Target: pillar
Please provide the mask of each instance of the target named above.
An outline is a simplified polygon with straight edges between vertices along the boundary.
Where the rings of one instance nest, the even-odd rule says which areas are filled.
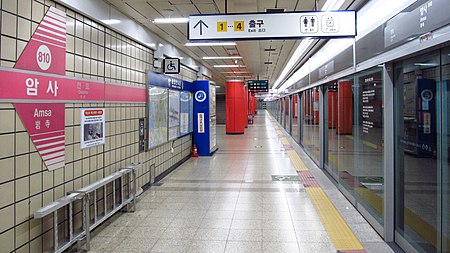
[[[229,81],[226,84],[226,134],[243,134],[245,126],[244,116],[247,122],[247,113],[245,103],[245,90],[243,82]]]
[[[352,134],[353,114],[353,109],[352,102],[353,104],[352,91],[352,85],[350,81],[343,81],[339,83],[338,90],[338,118],[339,120],[337,130],[337,134]]]

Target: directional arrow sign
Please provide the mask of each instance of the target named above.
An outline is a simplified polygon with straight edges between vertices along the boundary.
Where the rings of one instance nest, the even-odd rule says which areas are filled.
[[[199,27],[199,34],[202,35],[203,35],[203,29],[202,31],[203,25],[207,28],[209,28],[208,25],[201,20],[199,20],[195,26],[192,28],[197,29],[195,28]]]
[[[192,41],[199,40],[233,40],[296,39],[308,37],[311,38],[322,38],[351,37],[356,36],[356,11],[330,11],[326,12],[316,11],[311,12],[296,12],[274,13],[251,13],[237,14],[217,15],[213,14],[207,15],[193,15],[189,16],[188,34],[188,39]]]

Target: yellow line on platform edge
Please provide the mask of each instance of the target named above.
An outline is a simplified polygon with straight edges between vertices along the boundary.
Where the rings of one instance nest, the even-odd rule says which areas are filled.
[[[349,250],[362,250],[364,249],[362,245],[348,226],[348,225],[339,213],[323,190],[319,187],[308,187],[306,191],[327,232],[336,250],[342,251]],[[295,150],[289,150],[287,153],[294,167],[298,171],[308,171],[308,169]],[[280,138],[280,141],[282,142],[287,138]]]
[[[336,250],[340,251],[351,250],[363,250],[364,248],[354,234],[345,221],[336,209],[328,197],[322,189],[318,187],[311,187],[305,189],[322,222]]]
[[[279,139],[282,144],[285,145],[289,145],[290,144],[288,140],[286,140],[288,139],[284,137]]]
[[[298,171],[308,171],[308,169],[304,163],[298,155],[295,150],[290,150],[287,152],[297,172]]]

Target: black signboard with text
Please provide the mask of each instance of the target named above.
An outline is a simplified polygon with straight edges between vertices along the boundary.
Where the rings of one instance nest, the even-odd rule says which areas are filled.
[[[252,92],[268,92],[269,90],[268,80],[250,80],[247,82],[248,86],[248,90]]]

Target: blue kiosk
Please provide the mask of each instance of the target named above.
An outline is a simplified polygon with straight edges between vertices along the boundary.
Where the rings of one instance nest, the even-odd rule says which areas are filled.
[[[192,89],[191,91],[194,95],[194,144],[196,145],[199,156],[211,156],[217,150],[216,133],[216,91],[215,85],[208,80],[198,80],[193,82]]]

